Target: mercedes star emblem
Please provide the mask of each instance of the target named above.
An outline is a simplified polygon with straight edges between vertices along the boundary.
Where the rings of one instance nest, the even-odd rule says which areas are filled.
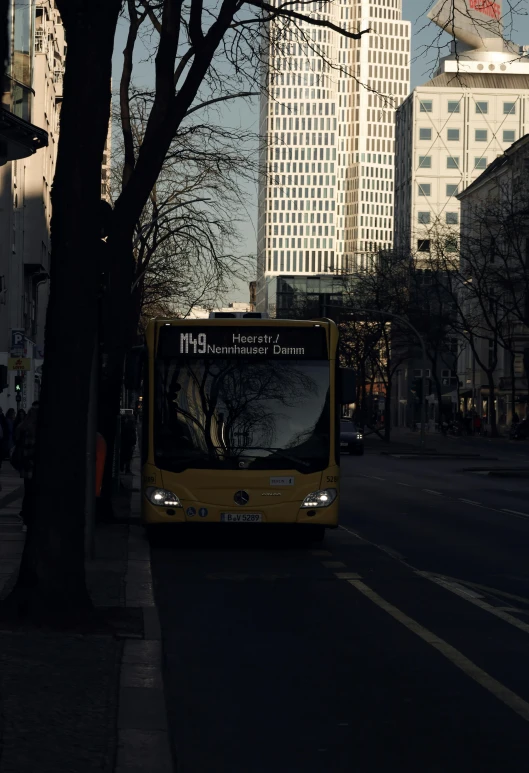
[[[240,506],[243,506],[247,504],[249,500],[249,494],[245,491],[239,490],[241,491],[236,492],[234,496],[234,502]]]

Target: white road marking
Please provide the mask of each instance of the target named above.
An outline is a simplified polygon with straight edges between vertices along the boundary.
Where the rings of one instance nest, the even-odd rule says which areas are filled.
[[[417,571],[417,574],[435,583],[461,597],[478,607],[515,627],[520,630],[529,634],[529,624],[519,620],[500,608],[493,606],[482,600],[482,597],[463,588],[456,583],[452,583],[435,576],[431,575],[427,572]]]
[[[490,595],[490,594],[507,598],[524,603],[524,604],[529,605],[529,598],[519,596],[505,591],[469,581],[464,581],[470,586],[484,591]],[[445,579],[451,579],[446,577],[445,577]]]
[[[358,573],[344,572],[335,572],[335,576],[339,579],[344,580],[351,580],[362,579],[361,575],[357,574]]]
[[[411,484],[409,484],[401,482],[396,482],[396,485],[398,485],[406,487],[412,487]]]
[[[475,505],[482,506],[480,502],[475,501],[463,498],[459,498],[459,501],[469,504]]]
[[[342,562],[338,561],[322,561],[322,565],[326,568],[331,569],[337,569],[346,568],[346,564]]]
[[[405,560],[405,557],[400,553],[396,550],[390,547],[383,545],[378,545],[377,547],[394,558],[403,561]]]
[[[442,492],[440,492],[433,490],[426,489],[422,489],[423,492],[434,494],[436,495],[443,496]]]
[[[529,514],[527,513],[522,512],[504,508],[501,512],[505,512],[516,515],[525,517],[529,517]]]
[[[381,481],[383,481],[386,479],[384,478],[372,475],[362,474],[358,473],[358,476],[361,477],[368,479],[373,479]]]
[[[440,653],[446,659],[525,720],[529,722],[529,704],[519,696],[482,669],[470,660],[458,650],[384,599],[361,581],[357,580],[348,581],[352,586],[380,608]]]

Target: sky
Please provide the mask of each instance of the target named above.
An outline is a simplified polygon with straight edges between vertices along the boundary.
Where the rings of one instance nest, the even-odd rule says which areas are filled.
[[[432,3],[427,0],[403,0],[403,19],[411,21],[412,31],[411,89],[431,78],[437,57],[437,48],[432,49],[431,44],[437,37],[438,29],[429,23],[426,14]],[[257,186],[246,185],[246,212],[241,212],[239,255],[256,255]],[[224,112],[222,118],[226,125],[235,128],[244,128],[255,134],[258,134],[258,99],[252,105],[241,102],[231,102]],[[152,86],[154,81],[153,65],[147,59],[147,51],[140,44],[137,49],[134,70],[134,81],[137,86]],[[122,53],[125,43],[127,31],[126,22],[122,20],[119,25],[115,44],[113,70],[114,90],[118,87],[122,63]],[[524,16],[518,15],[513,20],[513,26],[509,36],[513,41],[521,45],[529,44],[529,14]],[[249,300],[247,279],[240,279],[229,295],[223,299],[223,304],[229,301],[244,302]],[[450,39],[448,35],[443,35],[443,39],[448,43]],[[508,3],[504,2],[504,11]]]

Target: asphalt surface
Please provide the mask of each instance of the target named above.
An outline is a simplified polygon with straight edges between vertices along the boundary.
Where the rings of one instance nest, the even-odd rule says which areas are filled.
[[[342,528],[329,532],[323,545],[304,545],[296,538],[260,532],[257,526],[229,526],[204,534],[199,526],[152,550],[153,573],[162,629],[169,724],[180,773],[353,773],[396,771],[428,773],[529,771],[529,478],[492,478],[467,469],[529,464],[529,449],[493,448],[497,461],[381,457],[376,446],[363,457],[342,457]]]

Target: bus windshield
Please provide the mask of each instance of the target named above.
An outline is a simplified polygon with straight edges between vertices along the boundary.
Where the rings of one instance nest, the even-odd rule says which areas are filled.
[[[329,464],[330,428],[329,360],[249,360],[243,359],[162,357],[155,361],[155,397],[154,440],[155,462],[159,468],[177,472],[189,468],[222,469],[293,469],[306,473],[324,469]]]

